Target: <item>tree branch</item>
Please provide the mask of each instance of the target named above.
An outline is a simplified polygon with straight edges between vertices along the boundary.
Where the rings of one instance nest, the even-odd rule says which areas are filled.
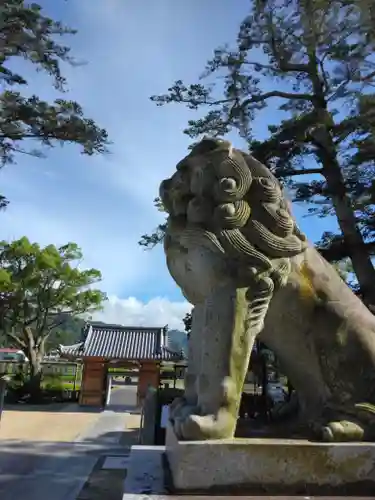
[[[40,134],[36,134],[24,133],[21,130],[18,137],[14,134],[13,135],[9,134],[0,134],[0,140],[3,139],[9,139],[15,141],[21,141],[25,139],[56,139],[55,135],[51,133],[46,133],[45,135],[42,131]]]
[[[329,262],[338,261],[350,256],[350,250],[347,245],[343,242],[342,244],[329,246],[328,248],[321,248],[317,247],[318,252]],[[371,255],[375,255],[375,242],[370,242],[365,244],[367,252]]]
[[[254,61],[246,61],[246,60],[241,63],[245,66],[247,65],[257,67],[263,69],[269,70],[279,74],[284,73],[288,71],[301,72],[307,72],[306,66],[302,64],[297,64],[287,63],[284,61],[279,61],[279,67],[272,65],[261,63]],[[290,69],[284,69],[288,67]]]
[[[360,79],[361,82],[366,82],[374,78],[375,76],[375,71],[372,72]]]
[[[26,349],[26,344],[23,340],[13,333],[5,331],[4,330],[5,335],[10,338],[23,349]]]
[[[312,101],[314,97],[313,95],[305,93],[303,94],[297,94],[288,92],[278,91],[271,91],[258,96],[253,96],[243,101],[242,106],[244,107],[248,106],[253,103],[261,102],[273,97],[277,97],[286,99],[303,100],[307,100]]]
[[[290,177],[288,176],[306,175],[319,174],[323,175],[323,169],[321,168],[309,168],[311,169],[296,170],[292,170],[276,174],[278,178],[279,178]]]
[[[272,20],[272,13],[269,17],[269,27],[271,34],[269,42],[270,46],[271,44],[272,53],[277,62],[279,66],[281,71],[286,72],[303,72],[309,74],[310,69],[308,64],[300,63],[294,63],[288,62],[282,53],[282,45],[283,41],[277,40],[276,41],[273,19]],[[284,53],[285,56],[285,50]]]

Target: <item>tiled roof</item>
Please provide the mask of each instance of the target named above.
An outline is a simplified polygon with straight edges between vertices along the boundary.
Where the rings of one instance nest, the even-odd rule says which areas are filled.
[[[58,351],[62,356],[77,357],[78,357],[82,356],[84,345],[84,341],[73,345],[67,346],[60,345],[58,349]]]
[[[167,340],[163,328],[152,328],[130,327],[115,325],[88,323],[85,330],[86,337],[84,342],[70,346],[60,346],[60,352],[62,356],[77,357],[100,357],[108,359],[149,360],[171,361],[184,359],[182,353],[172,351],[167,346]]]

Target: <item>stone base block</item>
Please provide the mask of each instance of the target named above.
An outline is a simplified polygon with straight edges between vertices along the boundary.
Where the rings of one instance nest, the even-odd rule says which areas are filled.
[[[172,481],[175,491],[193,494],[216,493],[262,494],[315,495],[358,495],[375,497],[375,443],[318,443],[301,440],[290,440],[257,438],[186,442],[178,441],[169,423],[166,436],[166,452]]]

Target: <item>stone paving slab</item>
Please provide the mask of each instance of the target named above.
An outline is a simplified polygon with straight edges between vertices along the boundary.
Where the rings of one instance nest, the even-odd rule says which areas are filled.
[[[108,459],[108,457],[101,457],[98,461],[76,500],[117,500],[121,499],[123,482],[126,475],[126,467],[116,468],[104,468],[104,464]],[[131,452],[127,449],[127,453]],[[120,459],[125,457],[117,457]],[[114,456],[109,458],[114,459]],[[116,465],[113,462],[112,465]]]
[[[122,456],[106,456],[103,464],[101,468],[107,470],[107,469],[116,470],[126,470],[128,465],[129,459],[129,455],[126,455]]]
[[[133,500],[133,497],[141,498],[142,495],[166,495],[167,493],[164,484],[164,474],[162,461],[162,457],[165,450],[165,446],[132,446],[131,450],[127,475],[124,484],[123,500]]]

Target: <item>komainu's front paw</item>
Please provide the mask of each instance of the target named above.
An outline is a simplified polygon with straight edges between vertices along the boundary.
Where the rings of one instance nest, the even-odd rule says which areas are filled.
[[[220,439],[233,438],[234,436],[236,425],[236,418],[231,415],[226,409],[220,409],[217,415],[211,415],[187,414],[183,417],[181,416],[173,421],[175,433],[179,439],[192,441],[193,440],[201,440]]]
[[[344,407],[330,406],[323,419],[315,424],[315,432],[320,440],[327,442],[356,442],[364,441],[375,442],[375,406],[368,403],[358,403],[351,407]]]
[[[345,442],[362,441],[364,440],[365,432],[363,426],[358,423],[345,420],[337,421],[330,422],[325,425],[321,426],[321,437],[322,441],[327,442]]]

